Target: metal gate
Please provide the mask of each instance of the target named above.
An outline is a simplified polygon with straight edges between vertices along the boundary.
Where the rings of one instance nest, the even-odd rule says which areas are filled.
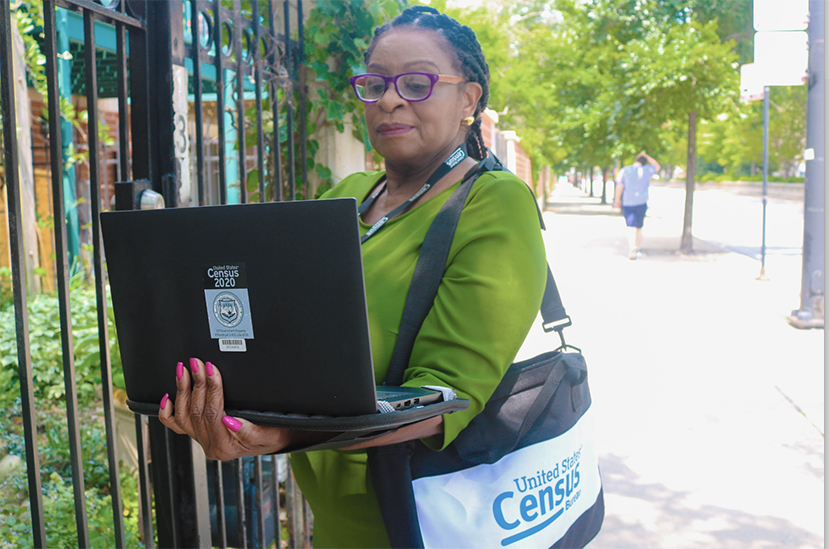
[[[135,190],[128,183],[113,190],[106,181],[119,180],[149,187],[163,196],[167,206],[292,199],[307,197],[303,41],[303,0],[42,0],[48,123],[42,130],[47,136],[54,246],[66,411],[78,547],[90,547],[90,519],[86,501],[70,297],[71,276],[66,218],[65,152],[61,124],[61,91],[59,62],[68,56],[59,46],[56,15],[70,14],[83,26],[82,38],[73,45],[77,82],[86,97],[91,258],[97,306],[101,385],[115,546],[127,546],[117,452],[115,402],[107,316],[107,285],[98,218],[113,193]],[[277,459],[267,456],[227,463],[207,461],[198,445],[165,429],[155,418],[135,416],[139,495],[140,537],[146,547],[263,546],[273,539],[277,546],[310,546],[310,515],[289,474],[281,483]],[[17,354],[33,546],[46,547],[49,542],[42,494],[37,405],[34,394],[23,234],[12,42],[12,9],[8,0],[0,0],[0,84],[4,151],[2,177],[7,196]],[[101,155],[103,122],[109,116],[117,121],[115,156]],[[116,112],[100,112],[99,92],[107,95]],[[280,516],[288,532],[289,540],[281,541]],[[281,493],[288,514],[280,511]]]

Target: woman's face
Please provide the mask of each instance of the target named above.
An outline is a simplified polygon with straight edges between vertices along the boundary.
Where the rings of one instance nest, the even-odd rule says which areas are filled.
[[[478,83],[453,84],[437,82],[429,98],[423,101],[410,103],[398,96],[394,85],[390,85],[379,101],[365,105],[365,116],[371,144],[390,164],[418,165],[442,160],[466,139],[467,128],[460,124],[463,119],[473,114],[482,90]],[[464,76],[454,66],[451,47],[441,35],[429,29],[405,28],[387,30],[378,40],[367,64],[367,73],[393,76],[407,72],[422,72],[447,75]]]

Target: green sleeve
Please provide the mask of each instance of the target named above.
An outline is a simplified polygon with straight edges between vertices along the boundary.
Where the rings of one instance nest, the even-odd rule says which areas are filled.
[[[423,441],[434,449],[445,448],[483,407],[516,354],[538,312],[546,278],[545,255],[536,208],[526,185],[512,174],[500,173],[485,174],[474,185],[459,221],[441,287],[415,343],[410,366],[405,373],[406,386],[441,385],[454,388],[460,397],[472,400],[467,412],[444,415],[444,439]],[[389,543],[369,476],[366,451],[325,450],[292,455],[292,469],[314,512],[315,547],[389,547]],[[424,236],[436,214],[457,185],[453,186],[434,198],[392,220],[362,246],[373,361],[378,384],[384,380],[396,339],[405,299]],[[325,198],[354,197],[361,202],[383,174],[379,172],[363,172],[346,178],[325,194]],[[361,233],[370,227],[359,220]]]
[[[475,184],[463,211],[453,242],[446,270],[433,306],[416,339],[409,368],[405,372],[406,386],[440,385],[455,388],[459,397],[471,401],[468,411],[445,415],[443,441],[424,441],[436,450],[445,448],[484,406],[513,360],[539,310],[546,280],[546,259],[537,210],[527,186],[512,174],[495,172],[483,175]]]

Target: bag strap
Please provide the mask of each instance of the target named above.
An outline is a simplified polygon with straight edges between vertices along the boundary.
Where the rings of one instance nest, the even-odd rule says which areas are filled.
[[[526,414],[523,420],[517,435],[515,438],[516,444],[524,437],[551,401],[558,387],[568,371],[568,367],[565,361],[560,360],[551,371],[542,387],[533,404]]]
[[[424,549],[424,544],[417,513],[417,507],[413,489],[410,463],[415,447],[414,440],[389,446],[371,447],[367,449],[368,465],[374,490],[377,496],[383,522],[389,538],[391,547],[404,549]]]
[[[406,298],[398,335],[387,374],[385,384],[391,386],[402,385],[404,372],[408,365],[415,339],[432,306],[443,276],[453,237],[468,195],[476,179],[486,171],[506,171],[496,157],[488,150],[488,156],[474,171],[468,172],[463,181],[437,214],[424,239]],[[565,343],[562,330],[573,323],[564,308],[555,280],[548,264],[547,269],[547,280],[540,310],[543,320],[543,328],[545,332],[557,331],[564,347]],[[537,209],[541,227],[545,229],[541,212],[532,191],[528,187]]]
[[[447,259],[460,214],[473,183],[480,172],[477,167],[473,173],[469,174],[447,201],[436,216],[426,235],[422,245],[407,295],[398,335],[387,375],[385,384],[391,386],[400,386],[403,380],[403,373],[408,365],[415,339],[423,322],[432,306],[445,269]]]
[[[426,234],[407,295],[398,335],[386,379],[386,385],[401,385],[403,374],[408,365],[415,339],[425,318],[431,309],[442,279],[455,230],[468,195],[474,182],[484,172],[504,169],[497,158],[488,149],[488,157],[464,177],[462,183],[441,209]],[[381,512],[392,547],[399,548],[422,548],[423,544],[412,487],[410,464],[414,443],[410,441],[392,446],[367,448],[368,466],[381,508]],[[557,330],[564,346],[563,329],[571,324],[563,306],[552,274],[548,265],[547,282],[540,311],[543,317],[543,326],[546,332]],[[531,428],[565,375],[565,367],[552,370],[520,428],[522,436]],[[540,224],[544,230],[541,212],[537,205]]]

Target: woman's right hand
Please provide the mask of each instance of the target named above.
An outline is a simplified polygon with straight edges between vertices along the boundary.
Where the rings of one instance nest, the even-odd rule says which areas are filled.
[[[188,435],[201,445],[208,458],[222,461],[235,459],[240,457],[261,455],[279,452],[307,437],[302,433],[283,428],[260,426],[239,418],[228,416],[225,412],[222,378],[218,368],[209,362],[204,364],[200,359],[191,358],[189,371],[180,361],[176,367],[177,391],[174,402],[166,394],[160,404],[159,420],[176,433]]]

